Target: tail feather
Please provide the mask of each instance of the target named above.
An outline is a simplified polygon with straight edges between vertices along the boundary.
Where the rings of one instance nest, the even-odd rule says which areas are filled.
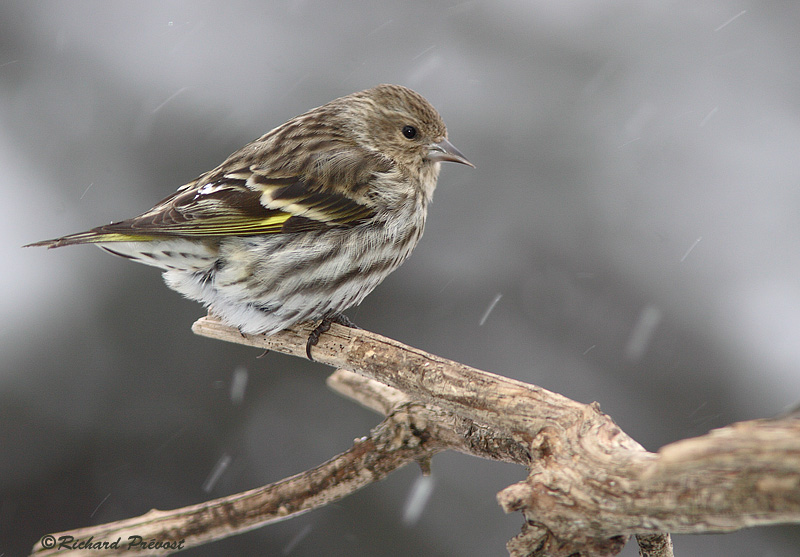
[[[154,237],[128,234],[104,232],[96,229],[89,231],[67,235],[59,238],[41,241],[25,245],[24,247],[46,247],[49,249],[71,245],[100,243],[113,242],[132,242],[151,241]]]

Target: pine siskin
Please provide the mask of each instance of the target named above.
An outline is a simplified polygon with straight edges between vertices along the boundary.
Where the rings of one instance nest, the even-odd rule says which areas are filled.
[[[32,244],[51,248],[92,242],[110,253],[163,269],[167,286],[206,305],[209,311],[243,332],[271,334],[300,322],[322,320],[308,341],[307,354],[332,321],[347,322],[340,312],[358,303],[407,258],[420,239],[442,160],[474,166],[448,141],[446,127],[437,111],[418,93],[398,85],[382,85],[331,101],[292,119],[230,155],[222,164],[192,181],[142,215],[87,231]]]

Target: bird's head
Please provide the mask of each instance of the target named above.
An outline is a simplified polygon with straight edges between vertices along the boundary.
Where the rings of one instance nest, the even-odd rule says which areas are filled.
[[[352,95],[352,102],[348,104],[354,127],[353,132],[357,134],[362,144],[389,157],[400,166],[412,169],[419,169],[442,162],[455,162],[475,167],[447,140],[447,129],[440,115],[426,99],[414,91],[405,87],[396,85],[381,85]]]

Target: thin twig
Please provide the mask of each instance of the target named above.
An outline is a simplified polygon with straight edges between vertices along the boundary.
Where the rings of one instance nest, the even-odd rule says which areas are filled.
[[[84,548],[68,551],[69,557],[90,556],[129,555],[134,548],[137,555],[165,555],[180,550],[201,545],[299,515],[338,500],[412,462],[429,460],[441,447],[433,434],[421,435],[416,422],[425,420],[413,405],[398,409],[372,430],[369,436],[356,440],[352,448],[315,468],[266,486],[241,493],[170,511],[152,510],[141,517],[44,536],[35,546],[32,554],[41,557],[65,553],[63,544],[70,546],[91,538],[97,544],[118,542],[114,548]],[[167,549],[139,550],[142,546],[129,546],[140,539],[145,545],[151,540],[169,544]],[[56,544],[47,548],[50,537]]]

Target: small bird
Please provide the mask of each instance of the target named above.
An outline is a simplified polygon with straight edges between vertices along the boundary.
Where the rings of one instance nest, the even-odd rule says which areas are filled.
[[[385,84],[333,100],[292,119],[233,153],[220,165],[202,175],[139,216],[58,238],[28,245],[52,248],[76,244],[96,244],[109,253],[163,269],[166,285],[187,297],[203,303],[210,312],[244,333],[270,335],[300,322],[321,321],[308,338],[307,355],[333,321],[354,327],[341,312],[357,304],[408,257],[423,233],[427,210],[437,183],[441,162],[450,161],[475,167],[448,140],[445,124],[436,110],[419,94],[403,86]]]

